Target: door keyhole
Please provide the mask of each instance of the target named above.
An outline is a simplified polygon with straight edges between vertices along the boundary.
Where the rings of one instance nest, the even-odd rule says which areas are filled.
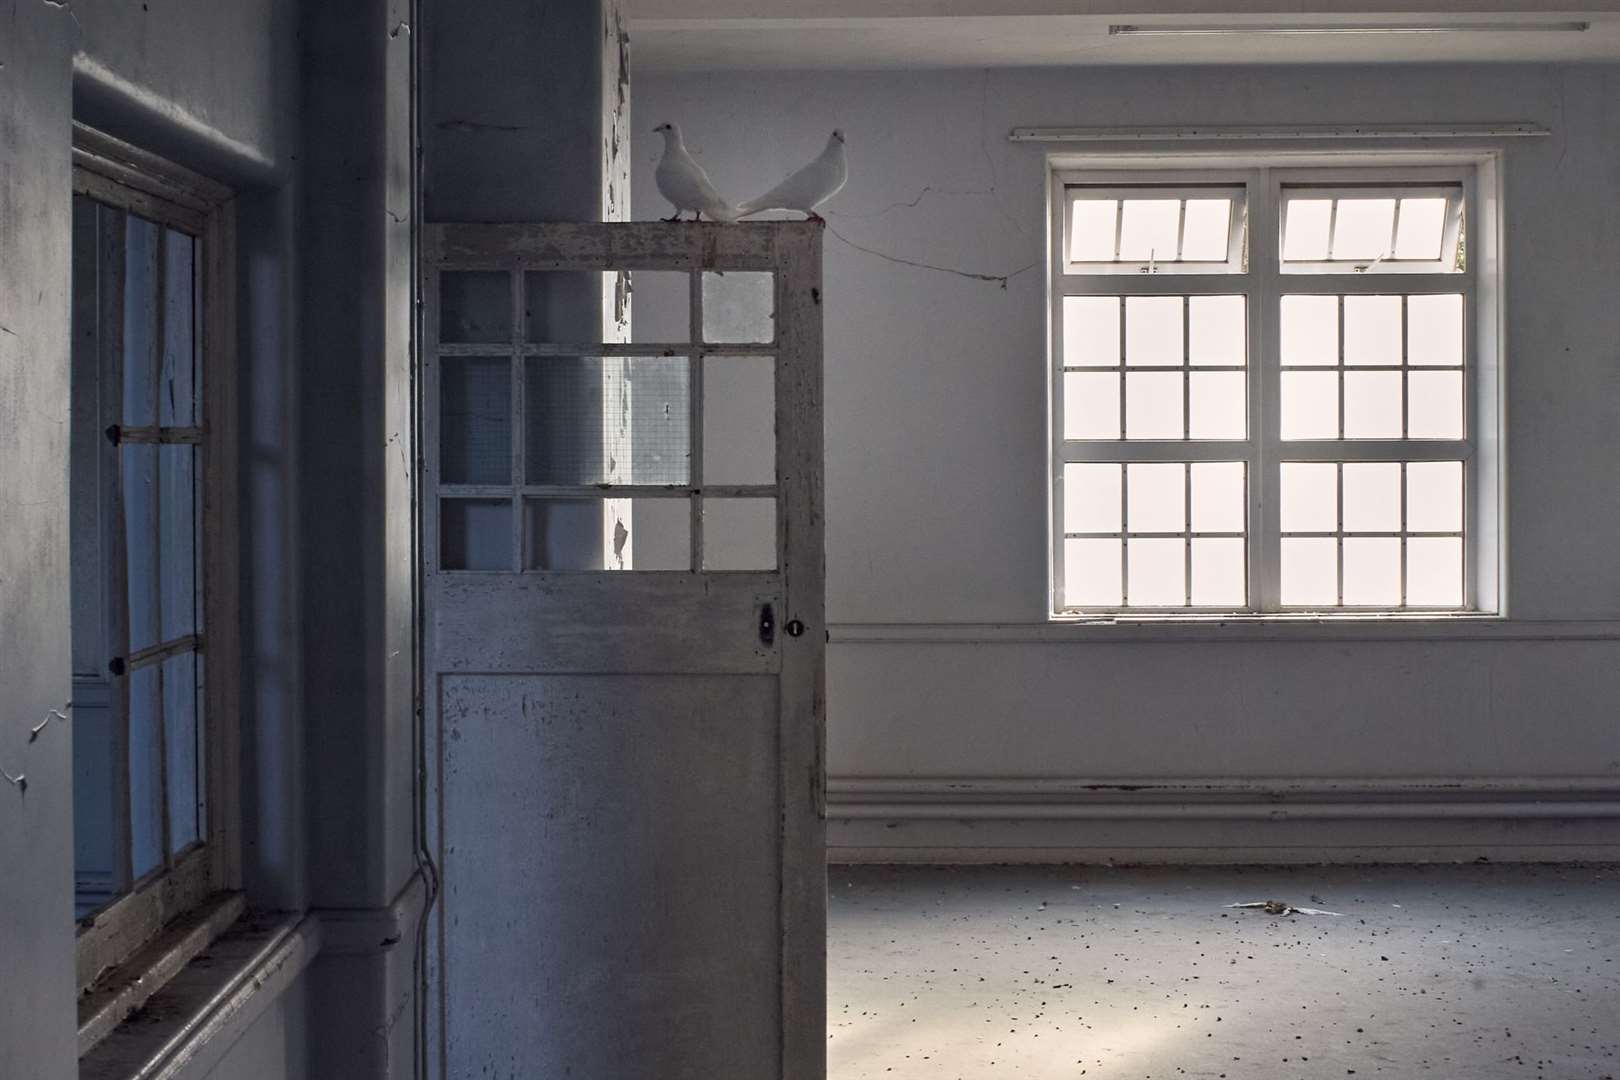
[[[774,644],[776,627],[773,606],[767,603],[761,610],[759,631],[761,642],[768,647]]]

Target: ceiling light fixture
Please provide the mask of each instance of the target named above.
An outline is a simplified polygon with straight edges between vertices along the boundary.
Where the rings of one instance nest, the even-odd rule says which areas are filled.
[[[1591,24],[1583,21],[1555,22],[1469,22],[1420,24],[1416,23],[1254,24],[1164,24],[1156,25],[1116,24],[1109,27],[1109,36],[1238,36],[1260,34],[1317,35],[1432,34],[1498,32],[1523,33],[1585,32]]]

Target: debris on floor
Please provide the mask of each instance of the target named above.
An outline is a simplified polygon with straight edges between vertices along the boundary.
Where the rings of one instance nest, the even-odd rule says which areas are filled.
[[[1342,913],[1322,909],[1296,906],[1277,900],[1260,901],[1226,904],[1226,908],[1251,909],[1263,909],[1268,915],[1281,916],[1290,916],[1296,914],[1311,916],[1325,916],[1344,917]]]

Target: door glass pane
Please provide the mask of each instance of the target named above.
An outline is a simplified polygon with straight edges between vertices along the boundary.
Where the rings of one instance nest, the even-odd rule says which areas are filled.
[[[776,337],[775,317],[774,276],[771,272],[729,271],[722,272],[705,272],[702,279],[703,339],[710,343],[772,343]]]
[[[447,484],[506,484],[511,482],[511,398],[510,361],[502,357],[446,357],[442,359],[440,422],[440,480]]]
[[[531,485],[683,485],[689,482],[690,440],[689,372],[686,357],[532,357],[525,361],[525,480]]]
[[[709,356],[704,359],[703,402],[703,482],[707,485],[771,485],[775,483],[775,364],[772,357]]]
[[[128,686],[128,736],[132,873],[137,879],[159,865],[163,858],[161,830],[163,807],[160,773],[162,749],[159,738],[159,718],[162,705],[159,695],[159,665],[151,664],[131,670],[126,678]]]
[[[441,501],[440,526],[440,563],[444,570],[513,570],[511,501],[503,499],[445,499]]]
[[[617,275],[582,271],[529,271],[524,274],[524,304],[525,338],[529,343],[584,343],[604,340],[602,312],[605,297],[614,305],[609,310],[616,314],[621,303],[629,303],[630,292],[619,293]]]
[[[754,498],[704,498],[702,502],[703,524],[703,570],[770,570],[776,568],[776,504],[774,499]]]
[[[690,274],[685,272],[644,270],[640,269],[630,272],[632,342],[684,343],[690,341]]]
[[[440,275],[440,340],[446,343],[510,344],[512,337],[512,312],[511,275],[504,271],[443,271]]]
[[[189,652],[167,658],[163,663],[162,683],[167,762],[168,808],[170,827],[170,852],[178,852],[200,838],[199,811],[202,791],[199,746],[199,711],[197,653]]]
[[[541,571],[648,570],[686,571],[691,569],[691,499],[683,498],[587,499],[560,498],[537,498],[525,500],[524,569]]]

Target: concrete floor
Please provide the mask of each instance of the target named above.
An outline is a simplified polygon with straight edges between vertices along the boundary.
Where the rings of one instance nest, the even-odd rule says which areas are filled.
[[[1189,869],[834,867],[829,878],[829,1080],[978,1080],[985,1077],[1074,1078],[1397,1078],[1595,1080],[1620,1076],[1620,867],[1467,866]],[[1277,916],[1222,905],[1270,898],[1344,913],[1342,917]]]

